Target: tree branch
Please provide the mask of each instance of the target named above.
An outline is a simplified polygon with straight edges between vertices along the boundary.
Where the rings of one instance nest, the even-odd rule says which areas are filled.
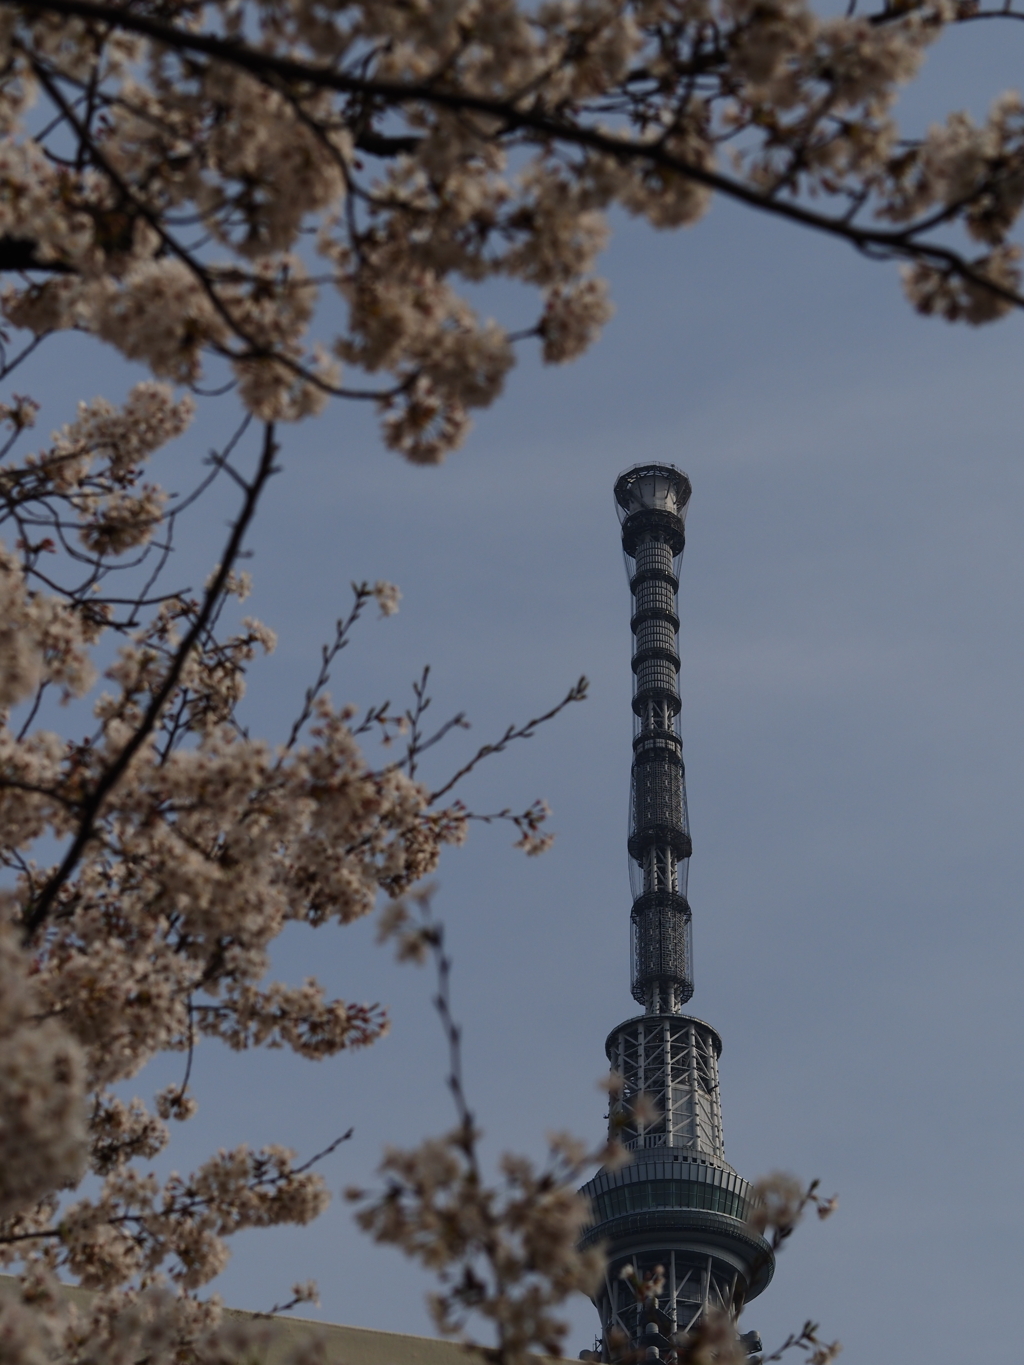
[[[444,786],[431,793],[428,801],[432,804],[449,791],[464,777],[470,773],[483,759],[493,754],[502,752],[511,742],[532,737],[537,727],[554,718],[571,703],[585,700],[589,685],[586,677],[581,677],[560,702],[546,713],[529,721],[521,727],[510,726],[496,743],[483,745],[471,759],[458,770]]]
[[[74,871],[95,831],[95,826],[104,802],[127,771],[132,761],[155,728],[166,703],[176,687],[189,656],[217,610],[229,576],[239,556],[245,535],[251,523],[265,485],[275,471],[274,458],[278,450],[273,423],[265,423],[261,457],[255,474],[248,486],[241,510],[233,525],[218,569],[206,592],[201,606],[188,632],[172,658],[163,682],[153,695],[142,719],[132,736],[100,778],[82,806],[78,830],[58,868],[27,907],[23,922],[25,939],[30,940],[47,918],[60,891]]]
[[[516,95],[507,99],[488,97],[431,84],[372,79],[260,51],[241,42],[206,33],[187,32],[137,12],[96,0],[0,0],[1,4],[36,12],[53,13],[91,19],[147,37],[173,50],[201,53],[265,80],[270,77],[345,94],[354,94],[396,105],[425,104],[456,111],[471,111],[500,119],[507,129],[520,129],[551,140],[607,154],[621,161],[642,161],[673,172],[747,206],[843,240],[871,258],[922,261],[949,272],[1023,310],[1024,294],[988,278],[958,252],[940,244],[915,240],[920,224],[894,230],[864,228],[795,203],[770,198],[741,182],[667,152],[663,145],[632,140],[598,128],[580,125],[539,108],[519,107]]]
[[[0,271],[47,271],[53,273],[74,273],[73,268],[67,264],[58,260],[42,260],[37,255],[38,243],[30,239],[13,237],[2,235],[0,239]]]

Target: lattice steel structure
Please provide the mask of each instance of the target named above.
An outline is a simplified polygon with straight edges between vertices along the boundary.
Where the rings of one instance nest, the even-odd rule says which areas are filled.
[[[632,599],[634,732],[628,846],[633,904],[631,914],[631,991],[646,1013],[616,1027],[606,1041],[607,1057],[622,1086],[609,1114],[610,1131],[635,1153],[633,1163],[617,1171],[602,1171],[583,1188],[594,1214],[582,1244],[605,1243],[609,1254],[608,1274],[594,1301],[602,1318],[601,1359],[610,1360],[639,1351],[650,1359],[676,1360],[675,1335],[691,1330],[711,1307],[736,1316],[742,1306],[765,1288],[774,1272],[774,1257],[768,1243],[745,1224],[751,1188],[725,1161],[718,1074],[721,1040],[713,1027],[681,1012],[693,993],[691,911],[686,892],[691,851],[680,721],[677,593],[691,485],[686,475],[669,465],[638,465],[618,477],[615,496]]]

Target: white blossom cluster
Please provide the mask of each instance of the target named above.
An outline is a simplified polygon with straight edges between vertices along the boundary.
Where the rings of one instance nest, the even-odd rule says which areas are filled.
[[[596,1161],[621,1164],[623,1150],[616,1146],[594,1155],[567,1134],[551,1136],[549,1165],[539,1170],[526,1158],[505,1155],[501,1162],[501,1184],[494,1188],[481,1178],[476,1155],[477,1135],[462,1124],[444,1137],[427,1141],[412,1150],[389,1149],[380,1168],[385,1187],[374,1196],[353,1187],[346,1196],[361,1205],[356,1220],[379,1242],[397,1246],[437,1275],[442,1288],[429,1301],[438,1330],[447,1335],[462,1336],[474,1315],[494,1325],[502,1365],[517,1365],[535,1345],[556,1358],[561,1354],[567,1327],[555,1311],[571,1293],[592,1293],[605,1266],[600,1249],[578,1251],[575,1244],[591,1215],[588,1203],[573,1190],[586,1166]]]
[[[1010,239],[1024,199],[1024,118],[1018,96],[1001,96],[982,125],[960,112],[915,140],[902,134],[891,113],[897,95],[944,29],[982,14],[976,0],[910,0],[824,17],[806,0],[471,0],[388,2],[377,0],[208,0],[151,11],[114,0],[43,0],[26,8],[0,1],[0,267],[15,271],[1,297],[7,323],[40,337],[68,327],[97,336],[160,377],[195,385],[207,372],[234,384],[245,407],[261,420],[301,418],[319,411],[332,393],[376,402],[388,444],[414,461],[435,462],[462,439],[471,410],[494,401],[513,362],[513,342],[534,335],[550,364],[574,358],[592,342],[611,313],[604,284],[592,274],[614,205],[665,229],[697,221],[717,191],[848,240],[864,252],[904,260],[908,294],[920,310],[979,323],[1021,304],[1016,246]],[[533,321],[514,330],[476,313],[465,292],[493,277],[519,280],[542,296]],[[106,510],[129,538],[158,505],[142,491],[129,506],[112,490]],[[983,248],[974,258],[960,252],[957,227]]]
[[[172,515],[162,490],[144,480],[149,458],[188,427],[193,404],[146,380],[118,407],[99,399],[88,405],[42,449],[0,465],[0,568],[0,985],[0,1264],[22,1269],[22,1298],[0,1301],[0,1356],[6,1365],[147,1360],[155,1365],[258,1359],[260,1340],[219,1325],[216,1301],[197,1297],[226,1264],[229,1237],[241,1229],[310,1221],[325,1207],[327,1191],[319,1172],[281,1148],[223,1150],[190,1175],[158,1181],[148,1165],[169,1143],[169,1122],[189,1120],[197,1109],[187,1085],[195,1046],[208,1036],[235,1048],[284,1047],[313,1060],[374,1042],[388,1026],[382,1007],[330,998],[314,978],[294,986],[268,979],[270,946],[287,924],[343,925],[369,913],[381,893],[393,901],[435,869],[442,846],[463,842],[471,814],[460,804],[434,794],[414,775],[419,751],[435,743],[410,716],[334,707],[325,690],[329,663],[366,605],[392,616],[401,593],[390,583],[361,584],[286,742],[275,745],[250,737],[236,715],[251,664],[274,645],[273,633],[255,618],[218,630],[224,608],[249,592],[248,576],[237,572],[241,519],[201,594],[151,591]],[[183,1054],[184,1078],[145,1103],[113,1090],[165,1050]],[[48,691],[93,713],[85,733],[71,739],[39,721]],[[276,448],[268,426],[257,476],[232,471],[245,490],[243,516],[253,511]],[[546,807],[537,802],[520,816],[503,811],[530,852],[541,842]],[[369,732],[408,740],[403,754],[373,768],[360,746]],[[11,448],[33,425],[35,406],[21,398],[0,410]],[[58,1294],[59,1272],[96,1291],[91,1309],[77,1311]],[[109,581],[134,565],[145,581],[125,598]],[[97,1192],[72,1194],[88,1173]]]

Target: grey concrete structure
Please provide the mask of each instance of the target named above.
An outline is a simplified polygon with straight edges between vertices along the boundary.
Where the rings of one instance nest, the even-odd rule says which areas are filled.
[[[694,989],[687,874],[692,847],[688,820],[680,713],[677,591],[691,487],[687,476],[670,465],[639,465],[621,474],[614,487],[632,599],[634,736],[628,845],[631,889],[631,991],[645,1012],[612,1030],[605,1049],[621,1089],[609,1112],[610,1129],[634,1155],[632,1163],[616,1171],[601,1171],[584,1188],[594,1215],[582,1243],[603,1242],[609,1253],[608,1273],[594,1301],[601,1317],[601,1358],[639,1352],[648,1358],[675,1360],[674,1335],[691,1330],[711,1307],[733,1315],[767,1286],[775,1266],[769,1244],[745,1224],[751,1188],[725,1160],[718,1073],[721,1039],[711,1026],[682,1012]]]

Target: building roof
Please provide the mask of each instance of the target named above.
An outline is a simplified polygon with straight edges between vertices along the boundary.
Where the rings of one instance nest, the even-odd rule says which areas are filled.
[[[266,1352],[260,1357],[261,1365],[281,1365],[295,1348],[315,1340],[322,1341],[327,1365],[488,1365],[490,1353],[447,1340],[349,1326],[281,1315],[267,1318],[270,1340]],[[62,1287],[69,1300],[85,1306],[92,1295],[91,1291],[70,1285]],[[0,1274],[0,1297],[14,1294],[18,1283],[16,1277]],[[251,1321],[262,1315],[226,1308],[225,1317]],[[530,1360],[537,1365],[557,1365],[551,1358],[531,1355]]]

